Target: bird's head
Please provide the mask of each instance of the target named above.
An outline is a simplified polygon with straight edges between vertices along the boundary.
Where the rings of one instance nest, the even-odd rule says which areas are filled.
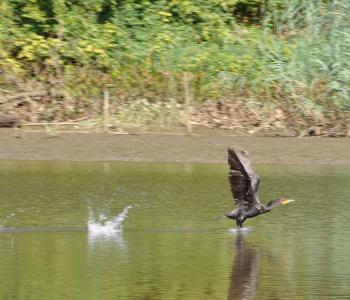
[[[274,208],[280,205],[283,205],[296,201],[292,199],[288,199],[284,197],[281,197],[270,201],[267,206],[270,209]]]

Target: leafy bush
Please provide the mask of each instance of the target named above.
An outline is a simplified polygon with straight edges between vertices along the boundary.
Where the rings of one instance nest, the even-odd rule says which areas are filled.
[[[349,63],[350,19],[348,15],[350,4],[344,0],[317,1],[255,0],[174,0],[170,1],[132,0],[3,0],[0,4],[0,56],[1,86],[16,91],[20,89],[31,89],[34,85],[50,90],[51,102],[58,105],[63,103],[67,115],[83,114],[87,111],[98,111],[100,94],[105,83],[113,84],[111,91],[114,105],[146,98],[148,102],[173,99],[180,103],[183,99],[182,72],[187,71],[192,73],[191,89],[195,101],[200,102],[210,99],[248,99],[264,102],[272,101],[284,105],[313,104],[344,108],[349,104],[349,92],[350,68]]]

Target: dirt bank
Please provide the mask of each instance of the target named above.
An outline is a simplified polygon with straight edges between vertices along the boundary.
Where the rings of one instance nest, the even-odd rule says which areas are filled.
[[[59,136],[51,137],[45,132],[23,132],[21,138],[16,138],[11,129],[0,129],[0,160],[61,160],[90,161],[147,161],[196,162],[222,163],[226,162],[226,148],[231,145],[238,145],[248,150],[256,163],[308,164],[350,164],[350,138],[322,138],[266,137],[233,136],[230,131],[220,130],[208,130],[194,136],[188,136],[178,133],[146,133],[139,135],[116,135],[101,133],[59,133]]]

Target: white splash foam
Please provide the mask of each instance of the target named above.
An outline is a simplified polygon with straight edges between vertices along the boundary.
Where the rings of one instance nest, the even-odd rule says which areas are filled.
[[[0,226],[0,231],[2,231],[6,229],[6,227],[4,226],[7,222],[8,220],[15,216],[15,213],[11,213],[11,214],[7,216],[1,221]]]
[[[232,228],[228,229],[229,233],[237,234],[238,233],[246,233],[251,232],[251,229],[247,227],[242,227],[244,228]]]
[[[96,219],[90,207],[89,208],[89,219],[87,224],[88,230],[89,235],[106,235],[104,236],[113,235],[122,232],[123,228],[122,224],[125,219],[126,219],[129,209],[133,207],[134,206],[130,205],[126,207],[125,207],[123,211],[114,218],[112,219],[108,219],[105,214],[100,214]]]

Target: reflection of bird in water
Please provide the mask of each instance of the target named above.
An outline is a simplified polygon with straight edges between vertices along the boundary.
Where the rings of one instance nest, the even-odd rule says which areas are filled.
[[[290,200],[282,197],[271,201],[265,206],[261,204],[258,197],[259,177],[256,173],[251,165],[247,152],[238,148],[228,148],[228,163],[230,168],[229,175],[229,180],[233,197],[237,206],[236,209],[226,214],[227,217],[231,219],[235,219],[238,227],[241,228],[243,223],[247,218],[251,218],[267,212],[280,205],[283,205],[295,200]]]
[[[250,248],[245,245],[243,235],[238,233],[236,244],[236,251],[237,251],[232,269],[228,294],[227,300],[241,300],[252,299],[258,286],[258,275],[259,253],[257,250]]]

